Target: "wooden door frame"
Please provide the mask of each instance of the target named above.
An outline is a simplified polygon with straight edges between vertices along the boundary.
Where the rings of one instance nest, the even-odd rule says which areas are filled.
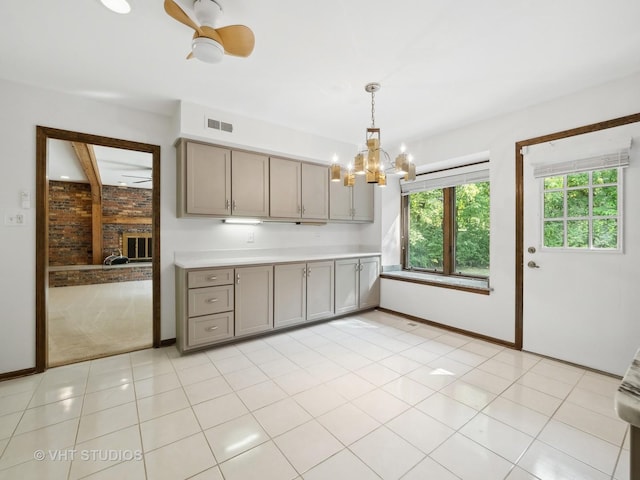
[[[638,122],[640,122],[640,113],[637,113],[621,117],[550,134],[516,142],[515,147],[516,175],[516,230],[515,235],[516,247],[515,262],[516,266],[515,277],[516,281],[515,322],[515,348],[521,351],[523,344],[523,334],[524,268],[524,156],[522,152],[524,147],[598,131]]]
[[[36,353],[35,370],[38,374],[47,368],[47,317],[49,245],[48,237],[49,221],[49,203],[47,153],[47,139],[54,139],[73,142],[77,142],[149,153],[152,155],[152,229],[154,254],[152,260],[152,323],[153,347],[161,347],[160,254],[160,146],[96,135],[64,130],[41,126],[36,126],[36,293]]]

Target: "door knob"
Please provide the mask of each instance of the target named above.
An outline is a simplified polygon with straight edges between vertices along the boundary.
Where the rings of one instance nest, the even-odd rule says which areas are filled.
[[[541,268],[533,261],[529,261],[527,264],[528,267],[531,268]]]

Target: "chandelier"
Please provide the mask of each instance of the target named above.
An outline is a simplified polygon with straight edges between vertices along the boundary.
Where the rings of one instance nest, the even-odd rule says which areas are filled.
[[[365,91],[371,94],[371,126],[366,129],[366,149],[357,153],[354,160],[353,166],[349,166],[344,176],[344,186],[351,186],[355,185],[355,175],[366,175],[366,183],[377,184],[385,187],[387,174],[397,174],[404,175],[404,180],[415,180],[416,172],[415,164],[411,160],[410,156],[405,153],[403,147],[401,153],[397,156],[392,166],[389,154],[380,146],[380,128],[375,127],[375,93],[379,91],[381,87],[379,83],[368,83],[365,87]],[[331,180],[337,182],[341,180],[341,167],[335,158],[331,168]],[[380,153],[384,154],[382,159]]]

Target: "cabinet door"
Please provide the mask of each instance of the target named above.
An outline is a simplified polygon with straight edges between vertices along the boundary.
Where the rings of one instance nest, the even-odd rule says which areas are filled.
[[[329,172],[326,166],[306,164],[302,164],[302,218],[320,220],[325,220],[329,218]]]
[[[269,213],[269,156],[239,151],[232,151],[232,215],[258,217],[267,217]]]
[[[235,299],[235,335],[239,336],[262,332],[273,328],[273,266],[248,267],[236,268]]]
[[[342,314],[358,310],[359,306],[358,296],[359,294],[359,263],[358,259],[335,260],[335,311],[336,315]]]
[[[274,327],[281,327],[301,323],[305,321],[306,317],[306,264],[300,263],[301,264],[279,265],[274,266]]]
[[[231,185],[231,150],[190,142],[186,143],[186,168],[185,174],[186,214],[230,215]]]
[[[307,304],[306,309],[307,317],[307,321],[316,320],[333,316],[334,312],[334,261],[325,261],[323,262],[312,262],[307,264],[306,281],[306,290]]]
[[[374,184],[367,184],[365,176],[356,176],[355,183],[353,190],[353,220],[373,222],[374,218]]]
[[[359,309],[373,308],[379,305],[380,293],[379,281],[380,263],[380,257],[368,257],[360,259],[359,280]]]
[[[302,210],[301,189],[301,163],[296,161],[271,157],[270,162],[270,217],[296,218],[300,218]]]
[[[329,210],[330,213],[329,218],[332,220],[352,220],[352,191],[354,187],[345,187],[342,182],[329,182],[330,199]]]

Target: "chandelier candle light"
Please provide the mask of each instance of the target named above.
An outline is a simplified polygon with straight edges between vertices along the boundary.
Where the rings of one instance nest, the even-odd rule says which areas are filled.
[[[368,83],[364,90],[371,94],[371,127],[367,128],[366,141],[366,150],[360,151],[355,157],[353,167],[349,167],[344,177],[344,186],[355,186],[355,175],[365,175],[367,183],[377,184],[381,186],[386,186],[387,173],[404,175],[404,180],[415,180],[416,171],[415,165],[411,160],[410,156],[405,153],[403,145],[401,153],[397,157],[394,165],[391,165],[390,157],[380,145],[380,128],[375,127],[375,94],[381,88],[379,83]],[[337,162],[335,155],[331,167],[331,181],[341,181],[341,167]],[[384,159],[380,159],[380,152],[384,154]],[[385,165],[385,158],[388,165]]]

